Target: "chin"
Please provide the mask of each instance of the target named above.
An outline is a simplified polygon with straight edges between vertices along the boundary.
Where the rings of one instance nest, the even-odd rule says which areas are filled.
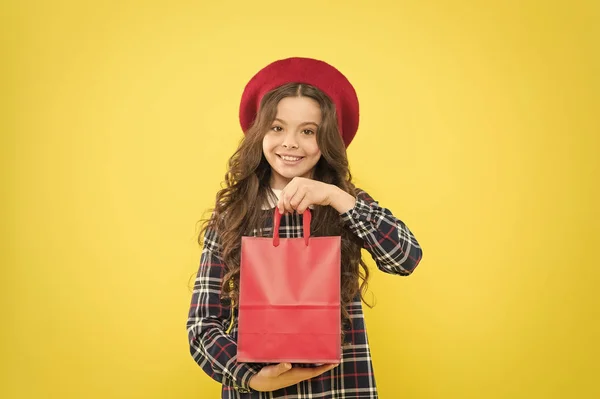
[[[305,176],[309,173],[308,172],[290,173],[283,173],[279,172],[280,175],[287,179],[291,179],[290,180],[296,177],[300,177]]]

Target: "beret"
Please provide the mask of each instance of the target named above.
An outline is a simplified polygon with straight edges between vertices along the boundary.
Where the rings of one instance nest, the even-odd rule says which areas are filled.
[[[248,130],[254,121],[258,112],[262,98],[270,91],[287,83],[303,83],[316,87],[327,95],[335,105],[339,130],[346,148],[350,143],[357,132],[359,121],[359,103],[355,90],[347,78],[336,68],[323,61],[310,58],[293,57],[272,62],[254,75],[246,85],[242,95],[239,112],[240,123],[244,133]]]

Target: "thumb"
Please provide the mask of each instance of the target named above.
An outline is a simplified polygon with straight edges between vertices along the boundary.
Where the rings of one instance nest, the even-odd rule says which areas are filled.
[[[263,371],[265,376],[270,377],[276,377],[286,372],[292,368],[290,363],[281,363],[280,364],[269,366],[264,367],[261,371]]]

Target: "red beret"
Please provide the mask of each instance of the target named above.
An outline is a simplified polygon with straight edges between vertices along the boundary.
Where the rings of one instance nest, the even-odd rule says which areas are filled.
[[[263,96],[268,92],[287,83],[302,83],[311,85],[323,91],[335,104],[339,130],[347,148],[357,132],[359,121],[359,105],[357,96],[353,87],[346,77],[338,70],[325,62],[316,59],[295,57],[276,61],[261,69],[247,84],[242,95],[239,113],[240,122],[243,132],[247,131],[255,120]]]

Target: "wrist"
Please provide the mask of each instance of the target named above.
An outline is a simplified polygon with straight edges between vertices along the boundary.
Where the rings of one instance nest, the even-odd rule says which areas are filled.
[[[257,374],[254,374],[248,381],[248,387],[252,390],[256,391],[260,391],[261,389],[260,378],[261,376]]]
[[[253,388],[249,382],[254,379],[253,384],[255,386],[256,382],[255,378],[257,374],[257,371],[249,367],[246,364],[240,363],[238,367],[243,367],[243,371],[241,375],[238,373],[234,373],[234,381],[233,383],[235,390],[241,393],[246,393],[250,392]]]
[[[341,214],[345,213],[354,208],[356,202],[356,198],[343,190],[336,186],[332,185],[332,190],[330,206],[332,206],[337,212]]]

